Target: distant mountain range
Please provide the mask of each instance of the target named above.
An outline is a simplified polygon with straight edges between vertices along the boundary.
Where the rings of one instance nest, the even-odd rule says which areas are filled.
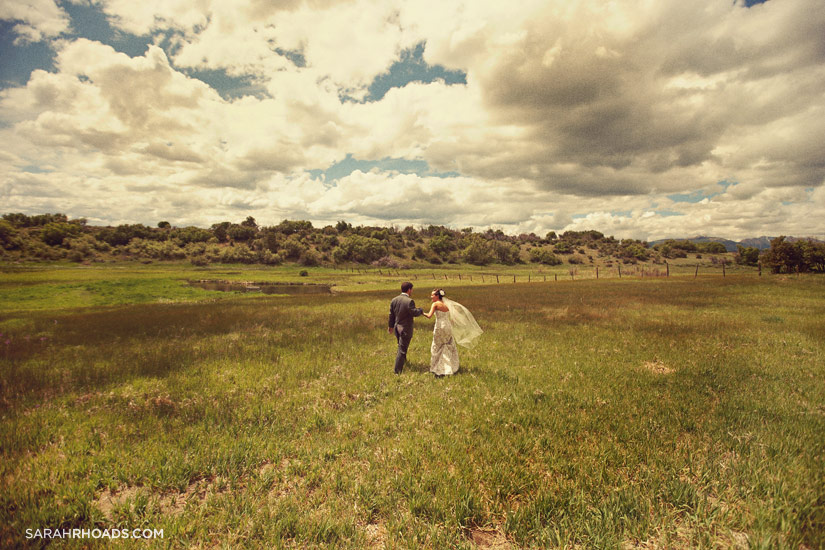
[[[698,237],[674,239],[661,239],[648,242],[652,247],[668,240],[687,241],[696,243],[713,242],[717,242],[722,243],[728,252],[737,252],[737,244],[745,247],[753,247],[762,250],[769,249],[771,245],[771,240],[775,238],[764,236],[744,239],[740,241],[735,241],[723,238],[703,236],[696,236]],[[786,237],[787,242],[793,242],[801,240],[811,240],[815,242],[824,242],[817,239],[813,239],[793,237]]]

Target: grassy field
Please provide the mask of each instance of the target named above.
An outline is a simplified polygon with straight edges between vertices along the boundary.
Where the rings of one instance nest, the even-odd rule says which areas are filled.
[[[26,529],[163,529],[164,538],[139,542],[141,547],[204,548],[334,547],[339,548],[825,548],[825,278],[760,276],[750,273],[662,278],[564,278],[565,271],[539,273],[515,269],[506,273],[532,281],[489,284],[496,271],[462,267],[401,273],[414,281],[421,306],[434,281],[474,312],[485,333],[475,351],[461,350],[462,370],[453,377],[434,379],[428,372],[431,321],[420,319],[404,374],[392,376],[395,341],[385,330],[389,300],[396,294],[400,277],[317,269],[300,278],[297,268],[260,269],[114,265],[102,267],[8,268],[0,274],[0,449],[0,544],[4,547],[132,547],[135,541],[26,539]],[[185,284],[192,279],[336,283],[332,295],[274,296],[209,292]]]

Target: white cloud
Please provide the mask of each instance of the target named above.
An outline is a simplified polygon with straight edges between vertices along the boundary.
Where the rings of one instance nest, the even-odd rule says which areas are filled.
[[[24,2],[19,0],[10,0],[0,4],[0,20],[17,22],[13,28],[17,43],[38,42],[48,38],[56,37],[65,32],[69,29],[69,16],[52,0],[29,0]]]

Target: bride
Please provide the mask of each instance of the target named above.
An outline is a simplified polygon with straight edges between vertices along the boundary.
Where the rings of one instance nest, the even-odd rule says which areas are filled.
[[[431,364],[430,371],[437,377],[453,374],[459,370],[459,358],[456,343],[470,349],[474,347],[477,339],[483,331],[479,327],[471,313],[464,306],[445,297],[446,292],[442,289],[434,289],[431,294],[432,305],[430,311],[423,315],[428,318],[436,317],[433,333],[433,341],[431,347]]]

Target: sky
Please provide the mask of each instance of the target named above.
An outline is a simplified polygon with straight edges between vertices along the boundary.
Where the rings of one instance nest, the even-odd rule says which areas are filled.
[[[514,5],[500,1],[258,0],[4,0],[0,8],[0,212],[61,213],[99,225],[133,223],[207,226],[253,216],[261,226],[299,218],[321,226],[343,220],[357,225],[497,228],[511,234],[594,229],[619,238],[658,239],[708,235],[736,239],[766,235],[825,236],[825,15],[820,0],[705,0],[524,0]]]

